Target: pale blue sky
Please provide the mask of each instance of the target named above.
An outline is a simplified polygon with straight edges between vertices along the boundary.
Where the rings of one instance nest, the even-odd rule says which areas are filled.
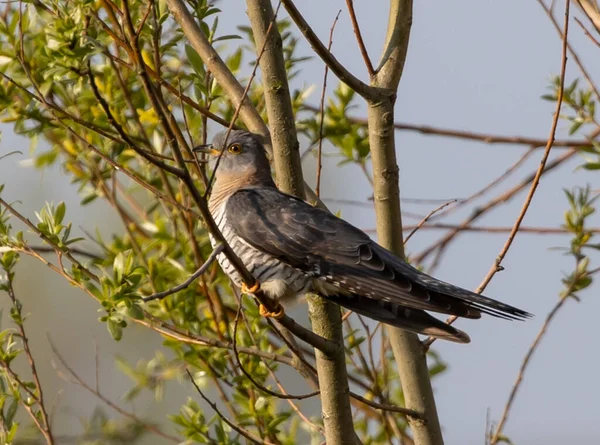
[[[547,90],[548,80],[559,72],[561,41],[539,5],[534,0],[516,1],[467,0],[460,2],[416,1],[410,48],[396,108],[398,121],[509,135],[548,137],[554,104],[539,99]],[[568,237],[519,235],[505,260],[506,270],[496,276],[486,293],[534,313],[537,317],[524,323],[488,319],[458,322],[472,337],[471,345],[436,342],[436,347],[451,369],[435,381],[437,403],[447,445],[483,444],[487,409],[492,420],[498,420],[523,356],[560,292],[562,272],[571,270],[571,260],[549,247],[566,245]],[[505,431],[519,445],[597,444],[600,436],[597,371],[599,365],[593,328],[600,305],[597,288],[582,294],[582,303],[569,302],[558,316],[532,362]],[[507,169],[525,149],[512,146],[490,145],[403,133],[396,133],[402,196],[428,198],[460,198],[468,195]],[[30,294],[22,296],[26,303],[35,301],[30,322],[41,329],[33,343],[47,360],[44,334],[57,326],[68,326],[69,331],[56,333],[56,343],[68,345],[67,357],[89,378],[93,377],[93,338],[101,339],[104,371],[115,377],[110,354],[133,353],[147,359],[160,342],[155,335],[149,343],[145,331],[127,330],[123,344],[107,341],[105,327],[97,321],[96,304],[74,292],[63,282],[50,293],[44,288],[52,275],[41,266],[32,266],[31,275],[41,278],[37,288],[20,271],[19,282]],[[20,199],[30,214],[47,200],[67,200],[76,226],[107,225],[103,207],[75,214],[78,199],[66,180],[54,169],[42,175],[20,166],[18,156],[0,161],[0,182],[6,183],[5,198]],[[435,276],[468,288],[475,288],[490,268],[507,235],[464,234],[450,248]],[[561,225],[566,202],[560,189],[589,182],[596,190],[600,185],[596,175],[573,170],[581,162],[579,158],[543,179],[524,224],[553,227]],[[333,52],[354,74],[367,78],[342,1],[305,0],[297,5],[324,41],[338,9],[343,9],[334,39]],[[354,1],[366,44],[374,61],[380,51],[387,11],[384,2]],[[342,170],[325,169],[322,195],[350,199],[366,199],[366,181],[357,180],[358,171],[351,166]],[[573,21],[570,39],[594,77],[599,78],[600,56]],[[524,200],[523,192],[512,202],[499,208],[479,221],[478,225],[511,225]],[[223,34],[231,32],[235,24],[248,23],[243,3],[221,1]],[[324,66],[316,57],[308,63],[295,84],[317,84],[311,102],[317,105]],[[360,227],[374,227],[374,214],[370,209],[332,204],[332,210],[341,209],[344,217]],[[415,253],[441,236],[441,232],[421,231],[411,239],[407,250]],[[27,143],[10,135],[10,127],[4,126],[0,152],[27,148]],[[128,384],[127,380],[111,377],[115,381],[105,387],[116,401]],[[64,306],[63,297],[77,306],[80,319],[53,310]],[[521,178],[538,166],[541,150],[515,176]],[[186,391],[182,388],[167,395],[175,404],[185,400]],[[408,204],[406,210],[427,214],[432,206]],[[83,394],[68,386],[63,405]],[[579,76],[575,64],[569,64],[567,79]],[[309,162],[304,169],[309,182],[315,173]],[[58,384],[48,365],[46,381]],[[560,122],[559,135],[566,136],[567,123]],[[67,424],[74,419],[63,413],[58,421]],[[451,221],[460,221],[468,212],[453,215]],[[309,55],[309,47],[301,40],[301,52]],[[355,114],[364,115],[363,106]],[[506,186],[494,190],[495,195]]]

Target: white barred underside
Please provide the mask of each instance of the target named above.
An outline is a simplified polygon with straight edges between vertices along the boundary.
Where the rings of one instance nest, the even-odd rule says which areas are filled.
[[[269,297],[277,299],[291,299],[305,294],[312,286],[313,278],[302,271],[289,266],[271,255],[255,248],[236,235],[232,227],[228,222],[226,212],[227,199],[213,211],[212,216],[228,244],[240,259],[248,270],[260,284],[262,289]],[[217,255],[217,260],[223,270],[237,286],[241,286],[242,281],[239,275],[224,253]],[[216,246],[216,240],[209,234],[211,245]]]

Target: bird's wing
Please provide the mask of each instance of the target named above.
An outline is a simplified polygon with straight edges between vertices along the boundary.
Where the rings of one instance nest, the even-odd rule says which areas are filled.
[[[228,221],[237,235],[254,247],[270,254],[290,265],[340,288],[340,294],[351,294],[419,310],[426,310],[472,318],[479,318],[481,312],[504,318],[521,318],[529,316],[527,312],[433,278],[417,270],[371,240],[368,235],[350,224],[326,211],[316,208],[301,200],[272,188],[257,187],[240,189],[228,199],[226,209]]]

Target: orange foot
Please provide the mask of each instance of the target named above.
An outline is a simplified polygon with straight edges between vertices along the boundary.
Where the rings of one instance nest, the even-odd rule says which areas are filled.
[[[248,288],[245,283],[242,283],[241,288],[241,292],[245,294],[253,294],[259,291],[260,289],[260,283],[257,281],[256,280],[254,284],[252,287]]]
[[[276,309],[275,311],[269,311],[264,305],[260,304],[259,306],[259,310],[260,314],[264,317],[269,318],[282,319],[285,314],[284,309],[279,303],[275,303],[277,304]]]

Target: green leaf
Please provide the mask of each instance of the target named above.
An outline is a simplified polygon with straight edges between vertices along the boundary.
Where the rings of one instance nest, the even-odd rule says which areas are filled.
[[[141,320],[144,318],[144,314],[140,306],[134,303],[129,307],[128,307],[126,311],[126,315],[132,318],[137,320]]]
[[[589,162],[585,164],[582,167],[587,170],[599,170],[600,168],[600,162]]]
[[[10,404],[4,417],[4,421],[6,422],[6,425],[11,425],[18,408],[19,404],[18,400],[14,399],[13,399]]]
[[[220,41],[232,40],[237,39],[242,39],[242,37],[238,35],[232,34],[228,34],[230,35],[224,35],[213,40],[213,43]]]
[[[124,269],[125,267],[125,257],[123,253],[119,252],[115,257],[113,263],[113,268],[115,275],[115,280],[118,284],[122,281]]]
[[[56,208],[54,218],[56,226],[57,225],[61,224],[64,218],[66,211],[66,206],[64,202],[60,202],[58,206]]]
[[[203,80],[205,77],[205,70],[203,61],[194,48],[186,44],[185,47],[185,51],[189,61],[197,75]]]
[[[119,341],[121,340],[122,336],[122,328],[119,321],[115,321],[114,319],[110,318],[107,321],[107,328],[110,334],[114,340]]]

